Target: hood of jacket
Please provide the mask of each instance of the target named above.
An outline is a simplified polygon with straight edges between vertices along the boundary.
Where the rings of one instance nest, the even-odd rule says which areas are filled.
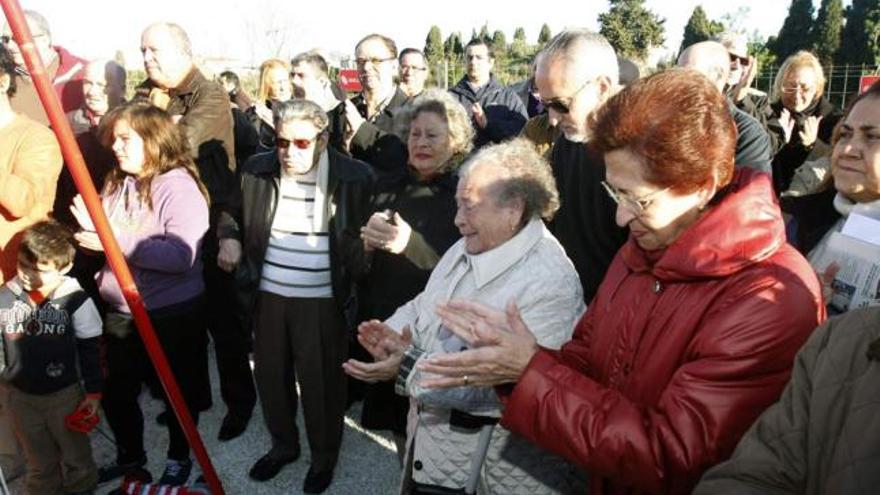
[[[631,236],[621,250],[621,255],[625,264],[635,272],[651,271],[655,277],[666,282],[683,281],[725,277],[740,271],[749,266],[769,258],[785,241],[785,228],[782,215],[774,195],[771,180],[767,175],[750,169],[736,170],[730,184],[719,193],[724,196],[675,240],[660,256],[652,266],[650,253],[642,250]]]

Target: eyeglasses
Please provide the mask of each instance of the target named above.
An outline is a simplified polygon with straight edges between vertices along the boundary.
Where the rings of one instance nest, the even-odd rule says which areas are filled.
[[[740,66],[745,66],[749,64],[749,58],[747,57],[741,57],[733,54],[729,54],[729,58],[731,63],[734,63],[738,62]]]
[[[589,85],[595,81],[595,79],[590,79],[583,83],[571,96],[564,98],[560,97],[552,98],[548,100],[542,100],[543,104],[548,108],[553,110],[558,113],[563,114],[567,114],[571,111],[571,106],[576,95]]]
[[[400,68],[401,71],[424,71],[428,69],[425,67],[410,66],[406,65],[402,65]]]
[[[650,207],[654,200],[653,197],[670,189],[668,187],[648,194],[640,197],[633,197],[620,191],[605,181],[600,181],[608,194],[615,203],[628,209],[637,217],[643,215],[646,210]]]
[[[804,94],[813,92],[815,90],[814,86],[809,85],[805,84],[798,84],[794,85],[786,85],[782,87],[782,93],[793,94],[799,92],[804,93]]]
[[[284,150],[288,149],[291,145],[291,144],[298,149],[303,150],[309,149],[318,139],[323,133],[323,131],[317,134],[313,139],[296,139],[290,140],[280,137],[276,137],[275,142],[277,148]]]
[[[358,58],[354,61],[358,67],[363,67],[370,63],[374,66],[376,66],[382,63],[397,59],[394,57],[390,57],[388,58]]]
[[[7,45],[15,42],[14,38],[10,35],[0,35],[0,41],[3,45]],[[32,38],[35,39],[41,37],[46,36],[46,33],[34,33],[36,34],[32,34]]]

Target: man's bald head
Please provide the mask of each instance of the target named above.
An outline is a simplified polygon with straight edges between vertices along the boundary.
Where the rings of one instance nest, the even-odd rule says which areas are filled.
[[[160,87],[168,89],[177,87],[194,67],[191,43],[185,31],[178,24],[162,22],[150,25],[144,31],[141,38],[141,49],[144,59],[144,66],[149,78]]]
[[[730,59],[728,50],[720,43],[713,41],[704,41],[692,45],[685,49],[680,55],[678,59],[677,65],[681,67],[695,70],[705,75],[719,90],[723,92],[730,70]]]

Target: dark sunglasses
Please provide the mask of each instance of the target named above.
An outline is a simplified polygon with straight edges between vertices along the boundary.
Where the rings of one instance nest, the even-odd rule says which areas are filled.
[[[595,80],[591,79],[583,83],[570,97],[564,98],[554,98],[547,100],[543,100],[543,105],[548,108],[560,114],[568,114],[570,111],[570,107],[575,97],[586,87]]]
[[[323,133],[323,131],[317,134],[314,138],[310,139],[296,139],[290,140],[280,137],[276,137],[275,142],[277,149],[288,149],[292,145],[297,148],[301,150],[305,150],[311,147],[320,137]]]

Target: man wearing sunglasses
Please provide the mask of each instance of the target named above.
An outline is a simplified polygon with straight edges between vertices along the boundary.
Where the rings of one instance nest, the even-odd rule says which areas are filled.
[[[616,206],[601,184],[605,179],[605,168],[602,156],[590,150],[587,119],[615,90],[619,76],[617,58],[612,47],[602,35],[583,29],[573,29],[561,32],[538,54],[535,81],[540,97],[547,109],[550,123],[560,129],[562,134],[553,144],[550,161],[559,192],[561,207],[548,227],[560,242],[573,262],[582,283],[585,301],[589,304],[614,256],[626,239],[627,231],[615,223]]]
[[[82,80],[85,61],[60,46],[52,44],[52,37],[48,22],[45,17],[36,11],[26,10],[24,15],[35,46],[51,80],[65,112],[71,112],[81,107],[83,103]],[[12,109],[49,127],[50,123],[41,103],[20,49],[13,36],[10,26],[4,23],[0,31],[0,41],[12,55],[15,62],[18,75],[18,91],[11,101]]]
[[[311,451],[311,465],[302,487],[305,493],[322,493],[330,484],[340,448],[346,399],[346,380],[341,364],[347,359],[348,329],[353,328],[356,311],[354,284],[367,268],[360,230],[370,214],[373,177],[369,166],[328,148],[328,116],[321,106],[308,100],[299,99],[283,102],[274,109],[274,122],[277,138],[276,151],[255,155],[242,168],[242,208],[238,223],[228,226],[227,232],[240,232],[244,253],[237,275],[248,313],[253,315],[255,376],[267,428],[272,438],[271,449],[254,464],[248,475],[259,482],[274,478],[282,468],[300,457],[300,441],[295,419],[298,399],[294,381],[299,383],[309,447]]]
[[[466,74],[450,91],[468,112],[472,119],[476,133],[474,140],[474,148],[477,149],[488,144],[497,143],[518,135],[525,124],[528,117],[526,108],[515,91],[499,83],[492,73],[495,62],[494,50],[486,40],[474,39],[465,46]]]

